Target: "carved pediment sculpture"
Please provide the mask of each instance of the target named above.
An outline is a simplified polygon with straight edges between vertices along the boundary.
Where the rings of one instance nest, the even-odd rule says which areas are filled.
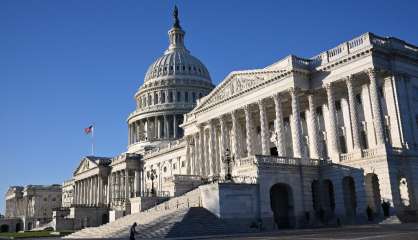
[[[274,71],[266,71],[252,70],[254,71],[233,72],[227,76],[227,77],[217,88],[213,90],[211,94],[207,96],[204,100],[194,111],[197,111],[206,107],[234,96],[259,85],[266,81],[278,76],[284,72],[284,70]]]

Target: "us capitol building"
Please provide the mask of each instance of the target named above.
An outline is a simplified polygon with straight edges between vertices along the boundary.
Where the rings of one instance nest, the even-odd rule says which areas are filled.
[[[112,158],[93,156],[85,156],[74,171],[73,177],[63,184],[62,208],[54,212],[54,222],[57,229],[79,229],[98,226],[108,222],[118,222],[162,205],[167,210],[176,204],[185,208],[200,207],[226,221],[249,225],[255,221],[262,222],[266,229],[314,226],[339,223],[349,224],[380,220],[395,215],[403,222],[418,221],[418,47],[393,37],[381,37],[371,33],[366,33],[308,59],[290,55],[262,69],[233,71],[215,87],[212,82],[209,71],[201,61],[190,54],[184,43],[185,35],[175,8],[173,27],[168,31],[169,45],[165,53],[151,64],[140,87],[135,94],[136,108],[127,118],[128,132],[128,147],[126,152]]]

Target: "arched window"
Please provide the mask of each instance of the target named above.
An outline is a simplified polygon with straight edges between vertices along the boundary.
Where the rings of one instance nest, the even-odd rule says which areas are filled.
[[[192,92],[192,102],[195,103],[196,101],[196,93],[194,92]]]
[[[176,100],[177,102],[181,102],[181,93],[179,90],[177,93],[177,96]]]
[[[203,94],[201,93],[199,93],[199,99],[203,97]]]
[[[185,93],[185,98],[184,96],[185,102],[189,102],[189,95],[187,91]]]

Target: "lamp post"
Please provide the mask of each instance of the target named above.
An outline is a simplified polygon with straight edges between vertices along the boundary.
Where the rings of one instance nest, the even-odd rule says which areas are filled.
[[[225,151],[224,156],[222,160],[224,164],[226,164],[227,169],[227,173],[224,180],[232,182],[231,165],[232,162],[234,162],[234,157],[230,155],[230,150],[227,148]]]
[[[148,171],[147,174],[147,178],[150,179],[151,179],[152,184],[151,191],[151,195],[154,195],[155,193],[154,185],[154,181],[157,177],[156,171],[155,169],[151,169],[151,171]]]

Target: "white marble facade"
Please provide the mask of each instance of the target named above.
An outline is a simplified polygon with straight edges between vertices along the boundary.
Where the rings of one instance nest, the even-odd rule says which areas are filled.
[[[397,214],[405,219],[412,215],[416,217],[418,184],[418,47],[392,37],[381,37],[368,32],[308,59],[290,55],[264,68],[232,72],[214,88],[208,70],[199,60],[191,55],[184,45],[184,32],[176,16],[175,22],[169,33],[169,48],[150,67],[141,86],[135,95],[137,109],[128,116],[128,151],[114,158],[86,157],[74,173],[73,205],[105,207],[122,215],[130,213],[130,198],[153,196],[178,196],[200,184],[225,180],[228,169],[224,161],[227,149],[233,161],[229,167],[235,182],[259,185],[259,217],[279,225],[300,226],[308,224],[315,219],[339,221],[362,221],[369,207],[377,218],[387,213],[382,208],[382,203],[389,204],[389,214]],[[287,196],[286,203],[293,208],[283,215],[283,206],[271,202],[279,196]]]

